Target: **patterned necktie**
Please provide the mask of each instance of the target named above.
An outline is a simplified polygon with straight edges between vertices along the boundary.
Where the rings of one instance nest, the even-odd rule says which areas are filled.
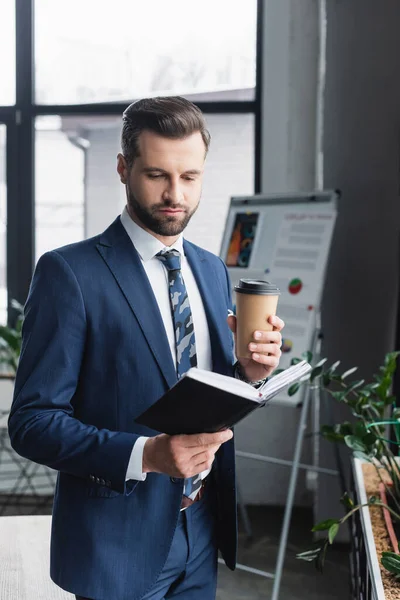
[[[197,366],[197,360],[194,327],[188,296],[181,270],[181,262],[179,250],[173,249],[159,252],[156,256],[166,267],[168,274],[169,291],[170,303],[175,335],[176,367],[178,379],[182,377],[191,367]],[[184,494],[193,500],[201,487],[202,481],[200,475],[185,479]]]

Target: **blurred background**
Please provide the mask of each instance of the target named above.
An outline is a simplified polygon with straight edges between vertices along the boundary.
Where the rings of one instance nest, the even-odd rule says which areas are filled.
[[[13,321],[12,298],[24,304],[36,261],[47,250],[100,233],[122,210],[125,195],[116,173],[122,112],[129,103],[144,96],[183,95],[197,104],[204,112],[212,138],[200,209],[186,231],[188,238],[218,255],[231,196],[309,191],[317,189],[337,189],[341,192],[323,299],[323,355],[348,367],[359,366],[360,375],[368,378],[382,362],[385,353],[397,347],[400,157],[400,3],[396,0],[238,0],[56,0],[0,0],[0,324]],[[325,579],[318,578],[310,566],[293,559],[307,544],[313,520],[339,513],[340,486],[336,477],[319,476],[317,491],[306,470],[301,471],[297,482],[294,513],[281,598],[343,598],[349,591],[346,531]],[[274,565],[290,471],[278,465],[251,462],[238,458],[238,472],[257,542],[250,546],[244,531],[242,551],[248,563],[259,569]],[[292,459],[299,418],[297,411],[277,406],[261,419],[254,419],[236,433],[240,450]],[[254,574],[230,575],[221,573],[221,598],[270,598],[271,582]],[[337,464],[333,448],[322,441],[319,464],[334,470]],[[0,380],[0,408],[7,412],[12,396],[12,382]],[[39,470],[33,473],[43,494],[51,500],[53,480]],[[312,431],[309,423],[301,461],[312,462]],[[333,417],[321,408],[320,423],[342,418],[344,413],[336,406]],[[13,488],[6,476],[1,489],[29,495],[30,489]],[[5,514],[12,514],[16,504],[10,503]],[[347,465],[349,456],[343,450],[342,459]],[[5,437],[0,448],[8,449]]]

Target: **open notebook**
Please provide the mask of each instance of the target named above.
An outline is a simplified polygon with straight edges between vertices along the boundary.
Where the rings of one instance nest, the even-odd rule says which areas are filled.
[[[253,388],[250,384],[231,377],[193,367],[171,388],[164,395],[142,414],[135,419],[136,423],[144,425],[153,430],[171,435],[178,434],[211,433],[233,426],[244,418],[254,410],[266,404],[284,389],[300,379],[310,371],[312,367],[304,360],[272,377],[258,389]]]

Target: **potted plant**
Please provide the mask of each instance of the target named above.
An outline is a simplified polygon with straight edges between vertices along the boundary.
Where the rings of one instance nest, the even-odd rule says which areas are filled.
[[[290,395],[295,394],[302,385],[320,386],[322,391],[328,393],[334,401],[347,406],[352,419],[338,424],[322,426],[321,433],[324,438],[333,442],[346,444],[352,452],[355,476],[365,480],[356,482],[355,488],[361,490],[354,499],[347,491],[341,499],[346,512],[342,518],[327,519],[313,526],[313,532],[326,532],[325,537],[315,543],[313,548],[298,554],[298,558],[308,561],[314,561],[318,569],[322,571],[327,550],[334,540],[341,526],[358,515],[362,522],[360,529],[364,538],[363,544],[370,545],[373,538],[368,529],[370,518],[377,511],[380,520],[390,527],[383,546],[379,541],[379,552],[375,548],[367,548],[366,553],[375,553],[375,562],[378,555],[381,561],[383,578],[396,587],[397,593],[396,597],[400,597],[400,585],[395,578],[400,577],[400,558],[395,529],[400,523],[400,464],[395,455],[400,444],[400,408],[396,408],[395,399],[392,393],[393,377],[400,352],[387,353],[383,364],[369,383],[362,379],[350,381],[350,376],[356,372],[357,366],[341,374],[338,371],[340,360],[327,368],[327,359],[322,360],[299,382],[293,385],[289,390]],[[305,353],[304,357],[311,363],[313,357],[310,353]],[[366,484],[367,475],[373,482],[373,488]],[[376,586],[376,571],[370,578]],[[395,433],[388,432],[389,425]],[[389,594],[380,597],[395,597]],[[293,364],[301,359],[293,359]]]
[[[11,379],[15,378],[15,375],[21,350],[22,338],[23,306],[14,299],[11,304],[17,313],[16,323],[14,327],[10,327],[6,325],[0,325],[0,377]]]

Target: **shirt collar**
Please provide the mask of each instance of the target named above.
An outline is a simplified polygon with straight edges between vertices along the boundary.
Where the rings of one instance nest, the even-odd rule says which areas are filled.
[[[135,223],[131,218],[125,205],[120,218],[121,222],[142,260],[145,262],[153,258],[161,250],[174,248],[179,251],[182,256],[183,254],[183,238],[181,234],[174,244],[168,247],[164,246],[161,241]]]

